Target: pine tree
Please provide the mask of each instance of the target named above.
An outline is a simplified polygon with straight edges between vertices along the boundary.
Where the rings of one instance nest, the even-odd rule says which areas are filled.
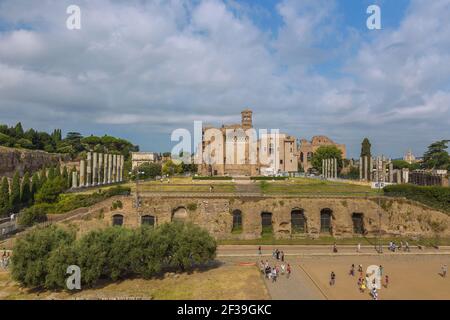
[[[27,172],[26,172],[22,180],[21,189],[21,205],[25,207],[29,206],[31,204],[32,200],[31,187],[30,178],[30,174]]]
[[[8,178],[4,177],[1,184],[0,189],[0,216],[6,216],[8,215],[10,210],[9,193],[9,183]]]
[[[40,180],[39,182],[39,177],[37,173],[34,173],[32,177],[31,186],[31,191],[32,203],[34,203],[34,197],[38,190],[39,190]]]
[[[367,156],[367,157],[371,157],[371,144],[368,138],[365,138],[362,143],[361,148],[361,152],[360,156],[362,157]]]
[[[21,122],[18,122],[15,127],[14,129],[15,133],[15,137],[19,139],[23,137],[24,133],[24,130],[23,130]]]
[[[17,212],[20,210],[21,202],[21,192],[20,177],[19,172],[16,172],[13,178],[10,196],[10,203],[11,209],[13,212]]]

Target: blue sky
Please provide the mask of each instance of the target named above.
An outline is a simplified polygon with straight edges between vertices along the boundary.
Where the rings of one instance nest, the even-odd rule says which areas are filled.
[[[400,157],[410,148],[419,156],[431,142],[450,137],[450,0],[281,0],[249,1],[223,0],[116,1],[110,0],[76,1],[82,11],[82,30],[71,31],[65,27],[67,6],[75,2],[69,0],[38,2],[27,0],[0,0],[0,122],[12,125],[19,121],[25,126],[49,131],[54,128],[96,135],[110,134],[129,139],[147,151],[168,151],[175,145],[170,140],[171,131],[178,128],[192,129],[194,119],[214,124],[238,122],[241,110],[248,107],[254,110],[254,123],[259,128],[277,128],[300,139],[324,134],[339,143],[346,143],[350,157],[357,157],[362,139],[369,136],[375,152],[395,158]],[[367,30],[366,25],[366,8],[372,4],[379,4],[382,15],[382,30]]]

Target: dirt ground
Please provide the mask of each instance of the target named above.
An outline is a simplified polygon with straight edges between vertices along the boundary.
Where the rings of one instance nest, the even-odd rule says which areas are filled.
[[[353,277],[349,275],[351,264],[355,264],[356,268],[362,263],[364,272],[369,265],[382,265],[384,269],[384,274],[389,276],[389,288],[382,288],[379,292],[379,299],[384,300],[397,300],[401,299],[410,300],[450,300],[450,276],[443,278],[440,274],[442,264],[450,265],[450,255],[439,255],[412,255],[410,256],[357,256],[317,257],[306,257],[296,260],[325,294],[328,299],[341,299],[348,300],[371,299],[368,292],[360,294],[357,284],[359,273]],[[336,274],[336,283],[332,288],[329,284],[331,270]]]
[[[194,300],[211,300],[215,299],[222,300],[236,299],[241,300],[266,300],[270,298],[256,266],[242,266],[234,265],[225,265],[205,271],[188,274],[168,274],[162,279],[154,279],[150,280],[138,279],[126,280],[121,282],[105,284],[94,289],[86,289],[74,294],[63,292],[35,292],[20,288],[17,283],[10,279],[9,273],[0,271],[0,300],[9,299],[24,299],[28,300],[37,299],[117,299],[121,300],[130,299],[140,299],[175,300],[179,299]]]

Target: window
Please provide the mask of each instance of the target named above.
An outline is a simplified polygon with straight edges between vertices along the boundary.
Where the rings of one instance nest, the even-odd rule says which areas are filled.
[[[238,232],[242,231],[242,212],[239,210],[234,210],[232,214],[233,215],[233,219],[232,232]]]
[[[332,211],[329,209],[325,209],[321,210],[321,212],[320,223],[321,221],[320,230],[323,233],[331,233],[332,231],[332,223],[331,225]]]
[[[261,215],[262,233],[263,234],[269,234],[273,233],[272,220],[272,213],[267,212],[263,212]]]
[[[353,228],[353,232],[356,234],[362,234],[364,233],[363,214],[361,213],[354,213],[352,214]]]
[[[154,226],[155,224],[155,217],[150,215],[145,215],[141,217],[141,225],[145,225]]]
[[[291,213],[291,232],[294,233],[305,233],[306,231],[306,220],[303,209],[293,209]]]
[[[123,215],[119,214],[115,214],[114,216],[113,214],[113,220],[112,222],[113,226],[121,226],[123,225],[123,221],[124,219]]]

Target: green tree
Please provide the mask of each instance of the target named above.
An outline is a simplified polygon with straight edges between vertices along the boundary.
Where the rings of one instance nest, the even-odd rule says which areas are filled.
[[[18,170],[14,175],[11,188],[10,199],[10,203],[11,209],[13,212],[17,212],[20,210],[21,204],[21,189],[20,176]]]
[[[0,189],[0,216],[6,216],[9,214],[10,210],[9,188],[9,183],[8,178],[4,177],[1,184]]]
[[[44,286],[49,271],[48,260],[53,250],[62,245],[71,245],[75,239],[74,234],[52,226],[45,228],[39,228],[32,230],[21,237],[17,241],[14,248],[14,253],[12,256],[12,265],[11,274],[13,279],[22,285],[28,287],[35,288]]]
[[[179,164],[174,163],[172,160],[169,160],[165,162],[162,167],[162,173],[165,174],[170,175],[179,174],[183,172],[183,168],[181,163]]]
[[[31,184],[31,190],[32,202],[34,203],[35,196],[39,189],[40,184],[39,177],[38,173],[35,172],[32,177]]]
[[[52,180],[56,178],[57,174],[56,173],[56,169],[52,166],[51,165],[48,171],[47,178],[48,180]]]
[[[47,180],[47,171],[45,167],[43,168],[42,168],[39,174],[39,184],[38,189],[39,189],[44,185]]]
[[[429,146],[427,152],[425,152],[423,161],[422,166],[426,169],[450,169],[450,160],[448,152],[446,151],[448,147],[447,145],[450,140],[442,140],[433,143]]]
[[[14,130],[15,134],[14,132],[16,138],[19,139],[23,137],[24,133],[24,132],[21,122],[18,122],[15,127]]]
[[[366,156],[370,158],[371,156],[371,144],[368,138],[364,138],[364,139],[361,145],[361,151],[360,155],[361,157],[365,157]]]
[[[342,152],[335,146],[320,146],[316,151],[313,156],[312,160],[312,164],[314,168],[318,170],[320,173],[322,170],[322,160],[325,159],[337,159],[338,169],[338,173],[342,168]]]
[[[142,173],[138,176],[142,179],[145,179],[154,178],[161,175],[162,171],[162,169],[161,164],[153,163],[145,163],[141,165],[140,165],[137,170]]]
[[[26,207],[32,204],[32,195],[31,188],[30,175],[27,171],[22,179],[21,190],[21,205]]]
[[[45,283],[44,285],[46,289],[52,290],[64,288],[67,288],[66,284],[67,276],[67,270],[68,266],[73,265],[77,265],[78,253],[75,247],[72,243],[63,243],[51,252],[48,258],[47,263],[47,274],[45,278]]]
[[[66,184],[62,177],[57,177],[52,180],[48,179],[35,195],[35,203],[53,203],[57,201],[60,194],[63,193],[66,187]]]

